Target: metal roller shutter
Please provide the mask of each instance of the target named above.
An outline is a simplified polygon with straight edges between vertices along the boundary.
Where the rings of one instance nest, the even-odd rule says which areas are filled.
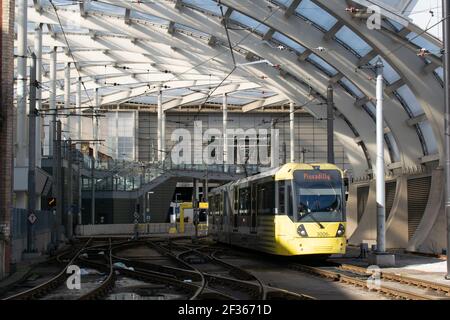
[[[386,221],[388,218],[393,205],[395,199],[396,187],[396,181],[394,181],[386,183],[385,192],[385,199],[386,217]]]
[[[367,204],[369,193],[369,186],[362,186],[357,189],[357,220],[359,224]]]
[[[425,211],[429,196],[431,185],[431,177],[416,178],[408,180],[408,229],[409,239],[412,238],[422,218]]]

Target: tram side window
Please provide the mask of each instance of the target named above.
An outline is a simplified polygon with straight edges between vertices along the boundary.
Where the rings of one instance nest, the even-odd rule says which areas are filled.
[[[257,214],[260,215],[274,215],[275,200],[274,187],[274,182],[269,182],[259,185],[258,184],[257,207]]]
[[[225,194],[221,194],[218,196],[219,202],[219,207],[218,205],[219,211],[219,215],[224,215],[224,206],[225,198]]]
[[[237,214],[238,208],[238,189],[236,186],[234,189],[234,210],[235,212],[233,213]]]
[[[214,214],[216,215],[220,214],[220,195],[215,195],[214,200]]]
[[[285,185],[284,181],[280,181],[279,184],[279,214],[286,214],[285,205]]]
[[[214,215],[215,213],[215,196],[210,196],[209,205],[209,215]]]
[[[239,214],[242,215],[248,215],[250,211],[251,202],[250,197],[250,193],[251,189],[249,188],[244,188],[239,190]]]
[[[293,217],[293,202],[292,189],[291,185],[288,185],[287,188],[287,215],[291,217]]]

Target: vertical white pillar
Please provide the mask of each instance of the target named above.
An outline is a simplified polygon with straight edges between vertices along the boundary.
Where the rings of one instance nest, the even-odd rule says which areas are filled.
[[[377,253],[385,253],[385,184],[384,151],[384,128],[383,105],[383,63],[381,59],[379,59],[376,66],[377,72],[377,77],[376,96],[377,100],[376,113],[376,138],[377,148],[376,171],[376,189],[377,211]]]
[[[295,112],[294,102],[290,102],[290,162],[295,162]]]
[[[18,56],[17,61],[17,121],[16,142],[17,146],[16,161],[16,165],[23,167],[27,165],[27,127],[28,129],[27,120],[27,72],[26,67],[27,69],[27,0],[18,0],[17,21],[17,52]]]
[[[270,136],[271,140],[270,143],[271,149],[270,147],[271,163],[271,168],[275,168],[279,166],[280,159],[279,154],[279,130],[275,128],[276,121],[272,120],[271,132]]]
[[[37,24],[35,30],[34,47],[34,51],[36,55],[36,80],[40,85],[42,82],[42,24]],[[36,131],[35,135],[36,145],[36,166],[41,167],[42,145],[42,132],[41,119],[38,115],[36,118]],[[42,91],[39,86],[36,89],[36,109],[41,111],[42,107]]]
[[[71,105],[70,104],[70,98],[71,92],[70,88],[71,84],[71,76],[70,72],[71,64],[70,62],[67,62],[65,66],[64,79],[64,109],[65,107],[64,114],[65,114],[69,115],[66,120],[65,126],[66,127],[62,130],[66,132],[63,134],[67,137],[71,137],[72,131],[72,123],[70,115],[73,112],[69,109]]]
[[[50,86],[49,107],[53,115],[50,121],[49,134],[49,154],[53,156],[54,142],[55,138],[54,133],[56,132],[55,127],[56,129],[56,118],[57,120],[56,111],[56,88],[57,66],[57,47],[54,47],[51,53],[50,70]]]
[[[224,172],[228,172],[228,141],[227,132],[228,116],[227,99],[227,95],[223,93],[223,110],[222,108],[223,114],[223,154]]]
[[[163,111],[162,109],[161,131],[161,146],[162,160],[163,162],[166,158],[166,114],[164,110]]]
[[[81,106],[82,108],[81,91],[81,86],[82,78],[80,77],[79,76],[77,84],[76,99],[76,113],[82,114]],[[76,128],[76,139],[81,141],[82,137],[82,117],[77,115],[76,120],[77,123]],[[78,150],[81,150],[81,143],[77,142],[76,146]]]
[[[158,125],[157,130],[157,149],[158,161],[162,161],[162,140],[162,119],[163,115],[162,102],[162,94],[161,87],[158,92],[157,105],[157,121]]]

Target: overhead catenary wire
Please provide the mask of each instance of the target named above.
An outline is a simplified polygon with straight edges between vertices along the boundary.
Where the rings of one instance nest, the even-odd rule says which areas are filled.
[[[74,56],[71,50],[69,42],[65,33],[64,28],[61,22],[61,20],[59,16],[58,11],[55,4],[54,4],[53,0],[49,0],[50,3],[54,10],[56,16],[63,35],[68,49],[68,53],[69,53],[73,61],[75,67],[80,78],[81,78],[81,73],[78,66]],[[83,81],[82,83],[83,87],[87,97],[88,97],[89,103],[92,109],[94,108],[92,103],[92,99],[88,93],[85,85]]]

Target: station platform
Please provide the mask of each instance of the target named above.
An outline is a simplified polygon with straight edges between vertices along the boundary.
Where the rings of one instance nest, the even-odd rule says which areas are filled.
[[[450,280],[445,279],[447,268],[446,256],[428,256],[414,253],[410,253],[403,250],[391,250],[389,252],[395,255],[396,263],[396,267],[380,268],[383,274],[392,274],[398,276],[424,281],[432,282],[441,285],[450,287]],[[348,246],[346,255],[340,255],[332,256],[331,261],[341,264],[364,268],[366,268],[370,266],[367,258],[360,258],[360,248]]]

